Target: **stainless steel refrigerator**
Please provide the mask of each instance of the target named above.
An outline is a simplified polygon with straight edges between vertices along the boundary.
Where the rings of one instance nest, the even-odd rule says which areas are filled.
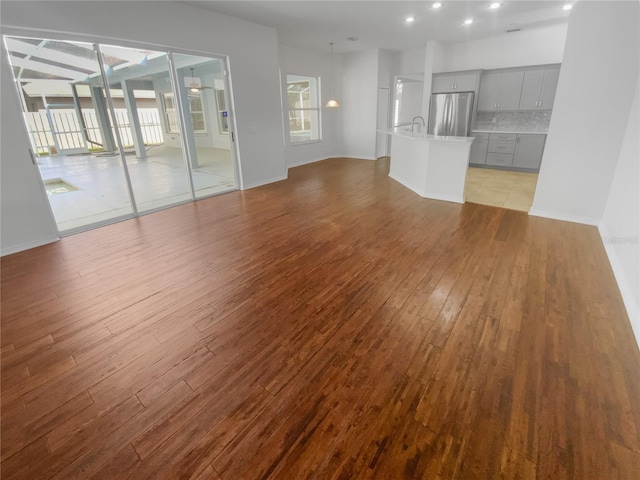
[[[466,92],[462,93],[453,93],[435,94],[431,95],[429,116],[428,133],[439,136],[469,136],[470,132],[472,114],[474,98],[474,92]]]

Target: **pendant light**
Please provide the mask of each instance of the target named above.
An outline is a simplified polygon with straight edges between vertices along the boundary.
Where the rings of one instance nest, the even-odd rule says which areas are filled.
[[[331,51],[330,56],[330,91],[331,95],[330,96],[330,100],[326,103],[325,108],[338,108],[340,105],[334,97],[333,86],[333,47],[334,43],[332,41],[330,44]]]

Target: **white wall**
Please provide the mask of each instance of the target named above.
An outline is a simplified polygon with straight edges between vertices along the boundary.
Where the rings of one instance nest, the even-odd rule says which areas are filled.
[[[567,31],[567,23],[549,26],[522,30],[485,39],[447,44],[443,44],[442,60],[434,65],[434,73],[480,69],[491,69],[557,63],[562,62],[564,48]]]
[[[637,2],[580,2],[574,8],[570,20],[561,72],[536,192],[531,214],[597,225],[602,219],[627,123],[631,103],[637,82],[639,66],[639,6]]]
[[[397,53],[398,56],[397,61],[398,68],[395,74],[401,74],[424,73],[425,69],[425,62],[426,48],[419,48],[417,49],[407,50]]]
[[[344,155],[350,157],[369,159],[376,159],[376,133],[378,74],[378,49],[371,49],[363,51],[344,55],[343,72],[343,98],[342,107],[344,138]]]
[[[385,50],[378,50],[378,88],[392,88],[394,74],[397,74],[398,66],[398,53]]]
[[[639,243],[640,231],[640,105],[640,77],[637,83],[622,145],[600,228],[600,232],[626,306],[637,341],[640,346],[640,247]]]
[[[280,69],[283,77],[282,84],[282,90],[283,112],[287,113],[286,74],[293,74],[320,77],[322,141],[313,143],[291,145],[287,138],[285,152],[287,167],[296,166],[341,155],[343,151],[342,124],[341,109],[323,108],[330,96],[331,84],[331,61],[330,54],[309,51],[280,44],[279,52]],[[342,56],[334,53],[333,60],[333,73],[334,95],[340,104],[344,103],[342,95]],[[288,135],[288,125],[285,124],[285,135]],[[281,115],[280,121],[287,121]]]
[[[7,54],[3,43],[1,64],[1,96],[0,183],[1,194],[0,229],[0,238],[1,254],[4,255],[57,240],[57,231],[44,189],[40,180],[37,168],[32,162],[28,152],[29,144],[22,118],[22,112],[7,59]]]
[[[49,1],[37,2],[2,1],[2,26],[8,26],[78,33],[82,39],[119,39],[184,49],[191,51],[229,56],[235,104],[238,143],[240,153],[242,186],[246,188],[286,177],[281,110],[277,35],[274,29],[233,18],[181,2],[148,2],[142,1],[120,2],[100,1],[82,2]]]

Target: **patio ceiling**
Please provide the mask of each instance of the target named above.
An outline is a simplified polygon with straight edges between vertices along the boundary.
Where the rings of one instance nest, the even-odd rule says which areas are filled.
[[[12,66],[16,68],[15,76],[18,81],[32,81],[44,79],[67,80],[76,83],[91,83],[94,78],[101,83],[98,61],[93,46],[88,43],[55,41],[13,37],[6,37],[6,45],[9,52]],[[165,52],[159,52],[118,47],[106,45],[101,45],[105,65],[108,74],[114,71],[118,71],[122,74],[130,67],[145,64],[152,59],[165,56]]]

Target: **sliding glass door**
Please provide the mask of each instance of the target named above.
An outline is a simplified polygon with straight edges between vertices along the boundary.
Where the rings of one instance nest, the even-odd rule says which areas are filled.
[[[32,147],[61,234],[71,233],[237,188],[237,170],[233,152],[232,114],[224,59],[199,56],[140,48],[13,36],[4,36],[21,102]]]
[[[100,45],[110,95],[114,103],[115,117],[114,123],[121,144],[120,148],[128,170],[138,211],[144,212],[191,200],[192,193],[180,137],[180,124],[177,116],[173,110],[166,116],[166,98],[174,98],[167,53],[148,50],[135,49],[106,45]],[[148,129],[149,123],[155,125],[155,130]],[[153,131],[155,135],[149,136],[147,131]]]
[[[73,231],[87,226],[132,216],[134,211],[126,179],[126,172],[113,143],[108,141],[110,128],[101,84],[102,78],[98,57],[93,45],[88,43],[17,37],[4,37],[24,112],[25,121],[37,163],[59,231]]]
[[[230,111],[227,107],[228,103],[228,91],[226,85],[225,66],[223,60],[182,54],[172,54],[175,62],[184,115],[185,131],[185,145],[188,150],[195,194],[199,198],[235,188],[236,184],[235,163],[233,159],[230,124]]]

